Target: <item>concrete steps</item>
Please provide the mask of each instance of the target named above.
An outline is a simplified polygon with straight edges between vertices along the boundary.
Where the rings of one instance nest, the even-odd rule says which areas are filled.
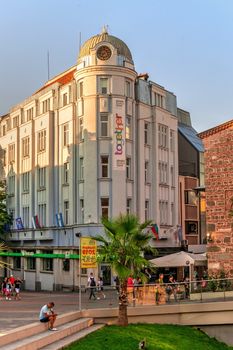
[[[73,343],[81,339],[91,333],[96,331],[96,330],[100,329],[106,325],[102,324],[94,324],[88,328],[84,329],[76,334],[74,334],[63,339],[52,344],[42,348],[41,350],[61,350]]]

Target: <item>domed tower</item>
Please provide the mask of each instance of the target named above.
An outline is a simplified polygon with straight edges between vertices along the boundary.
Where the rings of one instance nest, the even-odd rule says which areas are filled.
[[[126,211],[128,191],[132,198],[134,190],[132,186],[127,186],[127,182],[130,178],[128,159],[132,162],[131,169],[133,169],[133,157],[135,144],[133,132],[134,127],[135,94],[134,87],[137,74],[135,70],[131,53],[127,45],[121,40],[109,34],[105,28],[101,34],[93,36],[84,43],[80,50],[77,63],[77,70],[74,75],[77,85],[77,112],[78,146],[79,158],[82,169],[79,185],[79,196],[81,200],[80,206],[84,205],[84,222],[98,222],[103,215],[116,216]]]

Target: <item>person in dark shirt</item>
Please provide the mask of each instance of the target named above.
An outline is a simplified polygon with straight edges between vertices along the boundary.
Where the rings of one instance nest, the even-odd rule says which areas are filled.
[[[21,280],[17,277],[14,282],[15,296],[15,300],[19,300],[21,299],[20,294],[20,290],[22,282],[22,280]]]

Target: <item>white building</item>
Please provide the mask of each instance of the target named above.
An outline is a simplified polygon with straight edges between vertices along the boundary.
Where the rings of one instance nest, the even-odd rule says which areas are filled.
[[[71,259],[68,271],[64,271],[65,252],[78,255],[79,239],[75,233],[80,232],[84,235],[91,235],[102,232],[100,221],[101,216],[106,215],[114,217],[122,213],[131,212],[137,214],[141,220],[150,219],[158,225],[160,240],[151,242],[154,247],[174,247],[178,245],[174,233],[174,229],[178,223],[178,161],[177,138],[177,108],[175,95],[154,82],[148,81],[148,74],[138,75],[135,70],[131,52],[124,42],[104,31],[86,41],[81,48],[76,65],[50,80],[40,89],[26,100],[12,108],[0,121],[0,142],[4,155],[3,160],[8,189],[8,207],[13,217],[22,219],[24,230],[14,230],[8,235],[15,250],[7,260],[13,260],[13,272],[24,274],[27,289],[59,289],[63,286],[77,286],[79,272],[77,259]],[[101,268],[107,283],[110,282],[111,274],[109,267],[103,265]],[[37,215],[42,229],[33,229],[31,218]],[[58,229],[56,217],[61,212],[63,217],[64,227]],[[87,271],[82,271],[85,280]]]

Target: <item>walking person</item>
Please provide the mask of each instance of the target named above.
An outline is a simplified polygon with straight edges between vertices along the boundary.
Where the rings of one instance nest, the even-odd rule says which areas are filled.
[[[11,294],[13,297],[14,289],[14,285],[15,279],[12,273],[9,278],[9,280],[11,284]]]
[[[52,331],[57,331],[57,328],[54,328],[54,326],[56,319],[57,315],[54,311],[53,308],[55,304],[53,303],[55,302],[49,302],[49,303],[43,306],[40,311],[39,318],[40,322],[43,323],[48,323],[49,330]]]
[[[171,292],[172,290],[171,294],[173,294],[175,302],[176,300],[177,302],[177,284],[173,276],[172,275],[169,277],[169,281],[171,288]]]
[[[20,294],[20,290],[22,282],[22,280],[20,280],[17,276],[14,282],[15,298],[15,300],[21,300]]]
[[[106,296],[103,291],[104,290],[103,285],[103,278],[99,276],[97,283],[97,289],[98,295],[97,299],[99,300],[100,298],[100,296],[101,294],[104,300],[106,298]]]
[[[91,301],[92,295],[95,301],[97,299],[95,294],[96,288],[96,283],[93,273],[91,272],[89,277],[88,280],[88,286],[90,289],[89,301],[90,299]]]

